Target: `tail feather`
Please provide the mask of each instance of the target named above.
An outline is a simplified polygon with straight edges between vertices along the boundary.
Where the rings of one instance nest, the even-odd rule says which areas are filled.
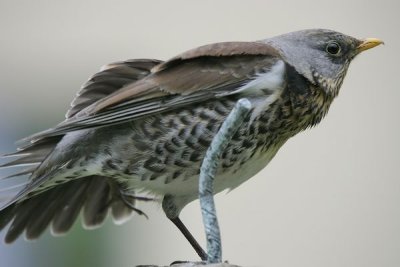
[[[30,219],[31,222],[26,225],[26,235],[27,239],[32,240],[37,239],[45,230],[48,227],[52,220],[59,207],[58,206],[59,199],[55,198],[57,197],[58,190],[53,190],[55,191],[49,194],[49,199],[54,199],[54,201],[50,201],[46,202],[42,201],[40,207],[37,207],[37,210],[41,210],[42,212],[34,214],[34,217]]]
[[[123,201],[113,201],[111,205],[111,211],[113,219],[116,224],[121,224],[128,220],[131,217],[132,213],[132,209]]]
[[[13,173],[7,176],[1,177],[0,176],[0,180],[3,180],[16,177],[26,175],[32,174],[37,167],[38,166],[34,166],[34,167],[27,168],[22,170],[18,172]]]
[[[4,227],[8,225],[10,221],[14,218],[15,215],[14,206],[10,206],[12,207],[8,207],[0,212],[1,216],[0,217],[0,231],[3,230]]]
[[[18,167],[22,165],[34,165],[22,171],[18,171],[8,176],[1,178],[0,176],[0,180],[13,177],[24,175],[32,173],[36,168],[51,152],[55,147],[62,137],[61,135],[56,137],[46,138],[38,141],[34,143],[30,143],[27,145],[19,147],[17,152],[12,153],[4,155],[0,158],[17,157],[18,158],[2,164],[0,164],[0,168],[13,167]]]
[[[69,189],[62,188],[65,193],[61,198],[59,197],[57,205],[58,206],[58,210],[54,215],[53,221],[51,226],[51,230],[52,234],[57,235],[62,235],[68,232],[73,225],[79,214],[85,202],[88,193],[87,190],[88,184],[91,181],[87,181],[84,183],[77,183],[77,180],[74,185],[70,185]],[[88,179],[87,177],[82,179]]]
[[[36,140],[33,142],[25,142],[24,139],[21,140],[17,142],[18,148],[16,152],[10,153],[3,155],[3,157],[18,156],[26,155],[29,154],[33,153],[37,154],[41,154],[45,157],[52,150],[53,150],[55,144],[56,144],[61,140],[63,136],[54,136],[52,137],[48,137],[41,139]]]
[[[29,143],[18,147],[18,151],[16,152],[0,156],[0,159],[5,159],[11,157],[18,158],[5,163],[0,164],[0,169],[8,167],[13,169],[9,175],[0,176],[0,210],[3,205],[11,200],[15,201],[20,199],[15,198],[22,191],[20,187],[28,185],[33,182],[31,175],[54,149],[62,137],[61,135],[57,137],[45,138],[33,143]],[[20,165],[31,165],[23,170]]]
[[[9,228],[5,237],[5,242],[7,243],[11,243],[15,241],[21,234],[25,229],[31,220],[31,217],[36,213],[31,211],[38,211],[37,206],[41,205],[40,204],[40,200],[39,202],[38,199],[32,199],[32,201],[29,201],[22,203],[20,208],[19,208],[17,213],[15,213],[15,217],[12,222],[10,227]]]
[[[110,193],[111,189],[105,180],[101,180],[101,177],[95,177],[91,183],[88,188],[88,192],[93,192],[88,195],[85,205],[83,209],[83,223],[86,228],[95,228],[101,225],[107,215],[108,211],[108,207],[111,201],[112,196]]]
[[[72,227],[82,209],[83,216],[83,222],[86,228],[96,228],[102,224],[110,211],[115,220],[120,221],[125,220],[131,216],[136,200],[134,197],[127,198],[123,198],[121,194],[123,186],[106,177],[96,176],[88,176],[59,185],[49,190],[24,200],[21,202],[17,202],[0,211],[0,230],[11,223],[5,238],[5,243],[12,243],[25,231],[26,239],[37,239],[51,224],[52,233],[56,235],[64,234]]]
[[[42,158],[35,155],[26,155],[28,156],[24,156],[12,161],[8,162],[4,164],[0,165],[0,168],[13,167],[24,165],[36,164],[36,165],[40,163]]]

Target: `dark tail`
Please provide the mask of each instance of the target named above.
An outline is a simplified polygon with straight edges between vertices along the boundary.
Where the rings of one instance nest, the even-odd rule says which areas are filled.
[[[19,157],[0,166],[0,168],[10,167],[14,168],[23,165],[30,165],[27,169],[16,171],[10,175],[0,179],[0,231],[10,224],[5,239],[6,244],[16,240],[25,230],[26,239],[36,239],[51,225],[52,233],[56,235],[65,234],[71,227],[82,209],[83,211],[83,223],[88,228],[94,228],[101,225],[110,210],[116,222],[121,222],[129,218],[133,210],[140,214],[142,213],[135,208],[135,196],[124,194],[124,186],[106,177],[94,176],[84,177],[61,184],[41,193],[29,197],[24,193],[36,183],[29,177],[40,165],[53,150],[62,137],[57,136],[43,139],[20,148],[18,152],[4,156],[7,157]]]
[[[140,212],[132,207],[135,205],[135,197],[123,195],[121,186],[112,182],[109,178],[97,176],[90,176],[82,178],[57,186],[50,190],[46,191],[26,200],[12,204],[0,212],[0,231],[11,222],[10,226],[5,237],[5,243],[12,243],[25,231],[26,238],[30,240],[38,238],[50,225],[53,234],[58,235],[66,233],[72,226],[82,209],[83,220],[84,226],[91,229],[101,225],[110,211],[115,221],[120,223],[129,218],[133,210]]]

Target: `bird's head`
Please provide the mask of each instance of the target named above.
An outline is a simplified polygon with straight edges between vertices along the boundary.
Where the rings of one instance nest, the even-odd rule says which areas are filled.
[[[280,51],[282,57],[300,73],[308,79],[313,84],[321,88],[328,94],[332,96],[336,96],[342,83],[350,63],[359,53],[383,43],[381,40],[374,38],[369,38],[361,40],[335,31],[320,29],[313,29],[294,32],[278,36],[261,41],[271,45]]]

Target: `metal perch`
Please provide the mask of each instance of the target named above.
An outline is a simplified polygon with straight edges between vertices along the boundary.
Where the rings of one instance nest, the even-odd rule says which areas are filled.
[[[211,144],[201,165],[199,181],[199,197],[203,219],[203,223],[205,228],[207,243],[207,252],[208,256],[207,263],[218,263],[222,262],[222,251],[220,231],[217,218],[213,194],[214,190],[214,178],[219,165],[220,157],[222,153],[235,133],[243,122],[247,114],[249,113],[252,106],[249,100],[245,98],[239,100],[226,119],[217,134],[213,139]]]

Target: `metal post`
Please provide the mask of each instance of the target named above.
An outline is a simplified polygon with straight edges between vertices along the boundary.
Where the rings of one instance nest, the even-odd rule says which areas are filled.
[[[214,180],[220,159],[222,153],[235,133],[243,122],[246,116],[250,111],[252,106],[249,100],[245,98],[238,101],[224,122],[216,135],[213,139],[204,159],[201,166],[201,170],[199,180],[199,197],[205,230],[206,234],[207,244],[208,263],[217,263],[222,262],[222,252],[220,231],[217,218],[214,200]]]

